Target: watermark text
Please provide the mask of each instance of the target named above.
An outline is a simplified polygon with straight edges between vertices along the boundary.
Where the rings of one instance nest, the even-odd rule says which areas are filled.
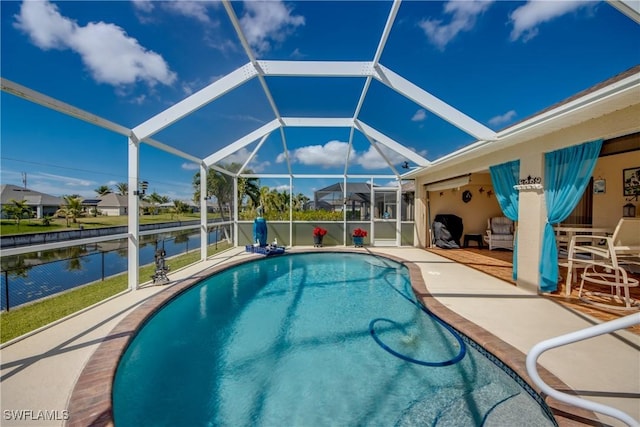
[[[18,421],[63,421],[69,419],[69,410],[44,410],[22,409],[8,410],[8,409],[3,411],[3,419],[7,421],[11,420]]]

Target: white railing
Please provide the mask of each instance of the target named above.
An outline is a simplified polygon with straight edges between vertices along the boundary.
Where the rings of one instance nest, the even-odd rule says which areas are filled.
[[[625,412],[612,407],[558,391],[545,383],[538,374],[537,367],[537,360],[543,352],[558,347],[613,332],[617,330],[634,326],[640,324],[640,313],[635,313],[630,315],[611,321],[543,341],[533,346],[529,352],[526,359],[526,367],[529,376],[536,385],[540,388],[542,392],[559,401],[566,403],[595,412],[610,416],[622,421],[630,426],[640,426],[639,422]]]

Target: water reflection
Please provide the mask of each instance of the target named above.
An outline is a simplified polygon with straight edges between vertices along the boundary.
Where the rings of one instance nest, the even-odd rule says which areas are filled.
[[[61,249],[36,252],[13,256],[3,256],[0,261],[2,271],[0,287],[0,306],[2,310],[7,310],[7,303],[10,308],[42,298],[114,275],[125,272],[128,267],[128,243],[126,238],[112,241],[70,247]],[[200,230],[187,230],[140,237],[139,252],[140,265],[153,263],[155,250],[163,246],[168,257],[184,253],[200,248]],[[209,232],[208,243],[218,241],[221,234],[217,229]]]

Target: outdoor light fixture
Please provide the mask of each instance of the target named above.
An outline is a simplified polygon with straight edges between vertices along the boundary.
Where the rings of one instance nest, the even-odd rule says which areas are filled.
[[[623,217],[635,217],[636,215],[636,206],[631,203],[627,203],[627,204],[623,206]]]
[[[139,196],[143,196],[146,194],[146,190],[148,187],[149,183],[146,181],[142,181],[139,183],[139,187],[140,191],[138,190],[134,191],[134,195]]]

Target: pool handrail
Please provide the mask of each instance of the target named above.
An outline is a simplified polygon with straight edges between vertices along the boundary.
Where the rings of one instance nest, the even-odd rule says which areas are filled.
[[[618,409],[559,391],[551,387],[543,381],[538,373],[537,366],[537,360],[543,352],[558,347],[598,336],[640,324],[640,313],[635,313],[630,315],[553,338],[540,342],[532,347],[526,358],[526,367],[529,376],[542,392],[559,401],[588,410],[610,416],[619,420],[630,426],[636,427],[640,426],[640,423],[628,414]]]

